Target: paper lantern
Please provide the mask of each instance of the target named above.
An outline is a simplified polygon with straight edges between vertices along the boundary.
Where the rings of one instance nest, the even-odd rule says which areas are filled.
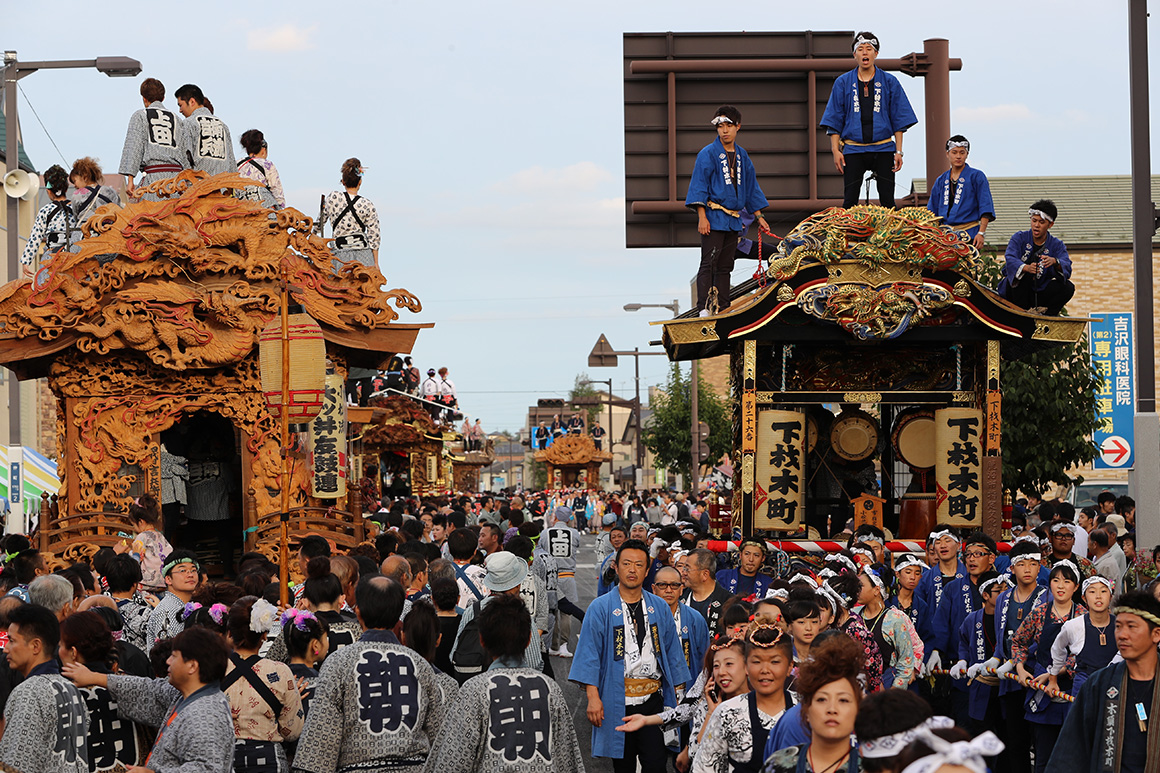
[[[308,424],[320,411],[323,405],[326,385],[326,349],[322,330],[316,321],[306,313],[295,313],[288,316],[289,358],[289,400],[288,421],[294,424]],[[281,415],[283,378],[282,357],[282,331],[281,318],[276,316],[260,333],[259,351],[262,387],[267,404],[276,417]]]

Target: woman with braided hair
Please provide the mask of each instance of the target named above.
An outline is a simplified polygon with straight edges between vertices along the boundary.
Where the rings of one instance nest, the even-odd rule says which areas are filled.
[[[750,691],[721,703],[707,721],[693,765],[693,773],[714,773],[727,770],[739,773],[758,773],[764,760],[764,750],[768,736],[794,702],[792,694],[786,689],[786,680],[792,661],[792,637],[774,626],[755,622],[747,630],[744,641],[745,663]]]

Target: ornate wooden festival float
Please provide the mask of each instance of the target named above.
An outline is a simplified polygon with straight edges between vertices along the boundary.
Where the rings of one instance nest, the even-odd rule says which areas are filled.
[[[663,344],[671,360],[682,361],[729,354],[734,422],[733,526],[744,535],[762,534],[774,540],[826,531],[827,521],[877,522],[905,540],[922,540],[934,525],[982,529],[999,538],[1002,527],[1000,358],[1018,358],[1045,347],[1075,344],[1085,332],[1085,319],[1037,316],[1008,303],[976,280],[980,257],[969,241],[924,209],[889,210],[873,206],[828,209],[808,218],[789,233],[759,276],[759,287],[714,317],[687,316],[663,323]],[[899,549],[922,548],[911,541]]]
[[[603,463],[612,461],[611,451],[598,450],[592,437],[587,434],[566,434],[556,438],[547,448],[535,452],[536,461],[544,463],[547,471],[548,489],[555,490],[572,489],[599,489],[600,468]]]
[[[431,324],[400,324],[396,308],[419,313],[420,300],[404,289],[383,290],[386,281],[377,268],[336,261],[325,240],[313,234],[314,221],[293,208],[274,212],[232,194],[252,183],[236,175],[213,176],[187,171],[137,192],[160,198],[101,208],[83,227],[83,236],[73,252],[59,252],[29,280],[14,281],[0,288],[0,362],[22,379],[46,377],[57,402],[60,493],[43,505],[38,530],[38,547],[64,561],[87,555],[130,531],[125,512],[135,496],[150,490],[160,497],[163,443],[168,453],[209,460],[236,471],[237,488],[230,498],[231,513],[245,530],[247,548],[275,552],[283,484],[291,487],[291,530],[322,533],[341,547],[355,544],[363,537],[345,490],[347,463],[341,383],[349,367],[377,368],[393,352],[410,352],[420,329]],[[286,276],[290,301],[319,323],[329,376],[327,426],[293,453],[290,481],[282,477],[279,415],[268,408],[259,367],[259,332],[281,313],[281,277]]]

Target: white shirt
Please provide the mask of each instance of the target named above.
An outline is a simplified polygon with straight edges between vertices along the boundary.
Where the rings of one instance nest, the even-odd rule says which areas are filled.
[[[1069,654],[1078,656],[1085,646],[1087,615],[1085,614],[1064,622],[1051,648],[1052,664],[1047,670],[1052,674],[1057,676],[1062,672]],[[1115,629],[1114,623],[1109,619],[1106,635],[1109,642],[1114,641]],[[1112,663],[1122,661],[1122,656],[1117,652],[1112,659]]]

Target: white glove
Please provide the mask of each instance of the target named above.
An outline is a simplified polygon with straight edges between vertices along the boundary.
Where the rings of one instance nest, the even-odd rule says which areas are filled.
[[[993,657],[980,664],[979,674],[985,672],[991,669],[998,669],[1000,665],[1004,662],[997,657]]]
[[[968,667],[966,674],[969,679],[973,680],[982,672],[985,664],[983,663],[977,663]]]
[[[942,669],[942,663],[938,650],[933,650],[926,663],[925,674],[929,675],[936,669]]]
[[[1016,666],[1015,662],[1013,660],[1009,660],[997,668],[997,674],[1001,677],[1015,670]]]
[[[964,660],[960,660],[950,668],[950,676],[954,679],[961,679],[966,676],[967,668],[967,662]]]

